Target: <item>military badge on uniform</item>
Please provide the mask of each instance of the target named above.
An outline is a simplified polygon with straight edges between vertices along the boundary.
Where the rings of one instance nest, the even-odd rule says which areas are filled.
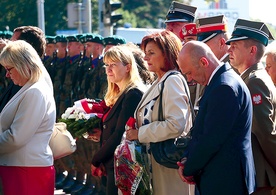
[[[252,95],[252,99],[253,105],[258,105],[262,104],[262,98],[261,94],[254,94],[256,95]]]

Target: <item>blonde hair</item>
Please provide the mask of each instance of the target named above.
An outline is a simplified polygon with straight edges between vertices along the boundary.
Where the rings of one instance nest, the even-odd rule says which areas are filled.
[[[104,55],[103,59],[104,63],[110,62],[122,62],[124,66],[128,65],[129,63],[130,67],[130,71],[128,72],[128,76],[127,76],[121,89],[119,89],[118,85],[109,81],[109,79],[107,79],[108,83],[108,86],[106,94],[104,98],[107,106],[113,106],[122,93],[126,90],[128,90],[132,88],[137,87],[142,90],[146,89],[145,88],[141,78],[140,78],[136,62],[132,53],[127,47],[119,45],[120,46],[114,46],[109,49]]]
[[[10,41],[3,49],[0,55],[0,63],[4,66],[14,67],[21,76],[27,79],[32,83],[37,82],[40,78],[42,74],[43,65],[41,60],[35,49],[28,43],[26,41],[20,40],[16,40],[18,41]]]

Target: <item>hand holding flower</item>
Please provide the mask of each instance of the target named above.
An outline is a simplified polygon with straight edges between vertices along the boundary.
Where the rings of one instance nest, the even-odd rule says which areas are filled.
[[[126,132],[126,139],[131,141],[134,140],[138,140],[138,129],[128,129]]]

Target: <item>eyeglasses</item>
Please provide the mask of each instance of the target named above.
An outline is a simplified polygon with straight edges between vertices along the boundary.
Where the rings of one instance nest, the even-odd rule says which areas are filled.
[[[6,68],[6,71],[10,74],[11,74],[11,70],[15,67],[10,67],[12,68]]]

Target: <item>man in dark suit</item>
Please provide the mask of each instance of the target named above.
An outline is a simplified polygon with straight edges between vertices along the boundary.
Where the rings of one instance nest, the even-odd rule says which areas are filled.
[[[229,53],[230,62],[239,72],[241,77],[249,89],[251,94],[253,106],[252,140],[252,144],[254,159],[256,170],[256,177],[257,189],[254,194],[272,194],[272,189],[274,188],[273,194],[276,194],[276,154],[275,150],[276,146],[276,89],[271,79],[260,61],[263,55],[269,39],[274,39],[267,26],[263,22],[247,21],[249,20],[238,19],[231,37],[225,44],[230,44]]]
[[[190,41],[183,46],[178,58],[179,65],[182,73],[186,75],[188,81],[193,79],[198,83],[206,86],[205,91],[199,103],[199,110],[192,129],[192,139],[189,143],[188,149],[184,157],[179,165],[179,174],[182,180],[189,183],[196,183],[201,195],[234,195],[243,195],[252,193],[255,186],[255,175],[251,141],[252,107],[250,92],[240,77],[234,71],[228,63],[224,64],[218,59],[206,44],[198,41]]]

